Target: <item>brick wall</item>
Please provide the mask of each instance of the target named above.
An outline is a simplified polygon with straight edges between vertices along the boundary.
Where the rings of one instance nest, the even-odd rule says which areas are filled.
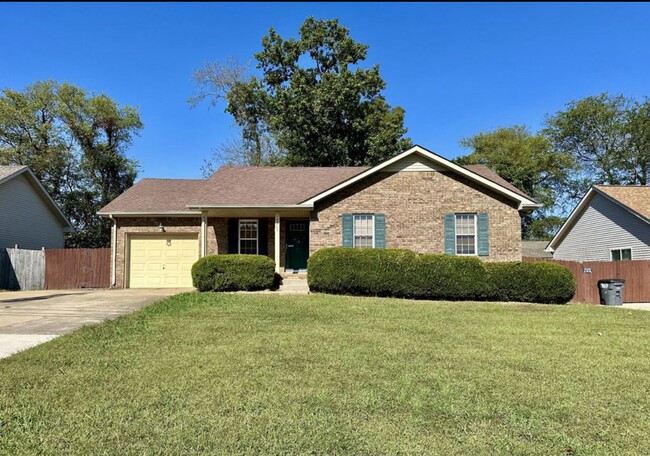
[[[317,203],[310,222],[310,254],[323,247],[342,246],[342,213],[384,213],[386,217],[386,248],[404,248],[423,253],[444,253],[444,213],[464,212],[476,213],[483,212],[489,213],[490,255],[484,258],[489,261],[506,261],[521,260],[521,234],[520,217],[516,203],[454,174],[433,171],[429,172],[379,172]]]

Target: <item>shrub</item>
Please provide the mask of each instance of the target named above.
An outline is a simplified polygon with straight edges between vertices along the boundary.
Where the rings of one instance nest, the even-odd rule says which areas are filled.
[[[570,270],[563,266],[549,262],[509,262],[507,263],[487,263],[486,267],[489,287],[488,298],[494,300],[560,304],[568,302],[576,292],[576,282]]]
[[[481,261],[476,258],[441,255],[420,255],[408,250],[392,249],[372,249],[326,248],[318,251],[310,257],[308,265],[308,280],[310,290],[338,294],[398,297],[420,299],[448,299],[452,300],[473,299],[481,299],[486,293],[486,272]]]
[[[320,249],[308,259],[308,281],[310,290],[339,294],[405,297],[409,297],[409,285],[405,284],[403,278],[416,260],[417,255],[413,251],[394,249],[354,249],[338,247]]]
[[[312,255],[308,263],[308,283],[312,291],[339,294],[442,300],[494,300],[548,303],[563,303],[569,301],[575,292],[575,281],[570,271],[562,266],[550,263],[485,263],[478,258],[433,254],[417,254],[409,250],[387,249],[324,248]]]
[[[487,293],[487,275],[483,261],[475,257],[461,257],[438,254],[424,254],[418,255],[411,274],[405,278],[405,282],[411,283],[414,288],[414,297],[423,299],[468,300],[483,300]]]
[[[248,255],[231,254],[227,255],[209,255],[198,260],[192,267],[193,285],[200,291],[248,291],[268,289],[274,287],[275,275],[275,263],[271,258],[260,255]]]

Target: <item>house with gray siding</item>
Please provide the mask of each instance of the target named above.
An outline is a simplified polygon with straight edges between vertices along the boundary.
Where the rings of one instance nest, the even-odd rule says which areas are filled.
[[[551,241],[546,250],[553,253],[553,259],[583,262],[590,261],[650,260],[650,186],[610,186],[598,185],[591,188],[576,207]]]
[[[73,227],[28,166],[0,166],[0,248],[11,248],[17,245],[22,249],[64,248],[64,233],[73,231]]]

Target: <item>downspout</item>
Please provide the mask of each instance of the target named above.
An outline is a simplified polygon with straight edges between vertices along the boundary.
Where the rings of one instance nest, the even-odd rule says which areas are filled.
[[[113,223],[111,229],[111,285],[113,288],[116,284],[116,262],[117,240],[117,220],[113,216],[109,214],[109,218]]]

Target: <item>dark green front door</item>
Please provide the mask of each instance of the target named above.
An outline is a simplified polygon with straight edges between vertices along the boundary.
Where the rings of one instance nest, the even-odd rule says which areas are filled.
[[[286,229],[286,264],[285,268],[288,270],[293,270],[306,269],[307,265],[307,261],[309,254],[309,220],[287,220],[285,225]]]

